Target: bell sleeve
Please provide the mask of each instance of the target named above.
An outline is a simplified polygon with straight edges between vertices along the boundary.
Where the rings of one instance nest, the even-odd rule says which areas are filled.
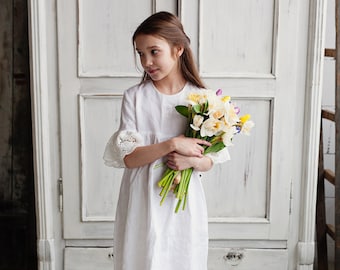
[[[145,145],[143,139],[140,133],[138,133],[136,129],[135,112],[135,106],[133,96],[130,95],[128,91],[126,91],[123,98],[122,105],[120,122],[120,126],[118,130],[111,136],[106,145],[103,156],[105,166],[120,168],[125,168],[124,157],[132,152],[139,146]]]
[[[123,131],[118,131],[112,135],[107,143],[104,153],[103,160],[104,158],[104,165],[112,167],[122,168],[126,167],[124,161],[124,157],[134,151],[136,147],[143,145],[143,140],[140,134],[134,131],[122,130]]]
[[[212,152],[205,155],[210,158],[212,160],[213,164],[218,164],[223,163],[229,160],[230,160],[230,156],[227,147],[224,147],[223,149],[217,152]]]

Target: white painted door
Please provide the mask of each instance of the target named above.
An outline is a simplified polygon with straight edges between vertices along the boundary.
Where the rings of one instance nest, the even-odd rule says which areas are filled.
[[[111,251],[115,211],[122,170],[104,167],[102,156],[107,139],[117,129],[120,115],[120,105],[123,91],[140,80],[141,73],[135,68],[131,35],[141,21],[155,11],[166,10],[179,14],[192,43],[202,77],[211,89],[221,88],[236,101],[243,111],[251,114],[256,125],[250,137],[238,137],[230,149],[231,161],[216,167],[203,178],[208,205],[210,242],[209,270],[229,269],[233,264],[238,269],[288,269],[288,258],[287,241],[289,237],[290,203],[291,182],[301,173],[295,166],[301,153],[301,133],[296,129],[302,128],[303,105],[299,106],[303,94],[297,85],[302,85],[306,74],[296,74],[302,59],[298,54],[295,39],[301,31],[299,21],[307,19],[308,11],[300,9],[301,0],[284,1],[274,0],[212,0],[187,0],[183,1],[165,0],[123,0],[57,0],[61,137],[63,193],[63,230],[66,243],[65,254],[65,269],[112,269],[112,258]]]

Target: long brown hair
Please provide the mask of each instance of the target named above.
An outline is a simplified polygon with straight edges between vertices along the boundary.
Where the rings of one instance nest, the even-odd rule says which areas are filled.
[[[183,27],[179,19],[174,15],[168,12],[163,11],[154,14],[149,17],[141,23],[135,31],[132,38],[133,45],[135,48],[135,40],[137,36],[142,34],[158,36],[166,40],[172,48],[175,46],[182,46],[184,50],[180,58],[180,69],[185,79],[190,82],[194,85],[200,88],[205,88],[205,86],[199,75],[194,59],[192,51],[190,47],[190,41],[189,37],[185,33]],[[142,82],[147,80],[151,80],[150,76],[144,71]]]

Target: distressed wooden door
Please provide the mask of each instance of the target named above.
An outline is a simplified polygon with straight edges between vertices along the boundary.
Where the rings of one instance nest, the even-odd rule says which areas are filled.
[[[63,213],[63,227],[65,242],[65,269],[112,269],[112,244],[115,210],[122,170],[104,167],[102,156],[107,139],[117,128],[119,123],[121,100],[123,91],[140,80],[141,73],[135,68],[131,36],[140,22],[155,11],[168,10],[179,15],[191,40],[202,77],[211,89],[223,88],[224,93],[231,96],[244,112],[250,113],[256,125],[250,137],[238,137],[230,149],[231,161],[216,167],[203,177],[209,212],[209,231],[210,237],[209,270],[228,269],[233,266],[237,269],[288,269],[288,250],[291,192],[292,181],[301,173],[295,166],[302,151],[301,144],[303,105],[299,106],[304,94],[299,87],[303,84],[305,74],[296,74],[302,59],[297,53],[296,39],[308,15],[308,11],[300,8],[305,1],[253,0],[234,1],[230,0],[194,0],[178,1],[154,0],[124,1],[102,0],[57,0],[60,100],[63,200],[60,206]]]

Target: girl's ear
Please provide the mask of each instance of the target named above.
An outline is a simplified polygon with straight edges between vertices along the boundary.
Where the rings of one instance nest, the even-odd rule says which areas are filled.
[[[176,56],[179,58],[183,53],[184,51],[184,47],[180,46],[176,46],[175,49]]]

